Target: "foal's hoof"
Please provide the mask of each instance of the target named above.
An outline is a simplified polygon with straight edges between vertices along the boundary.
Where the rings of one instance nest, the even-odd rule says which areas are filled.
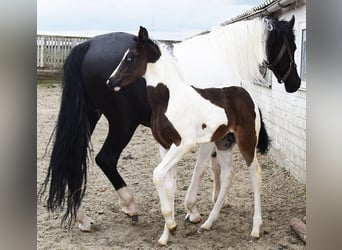
[[[201,234],[207,231],[209,231],[209,229],[201,227],[197,230],[198,235],[199,234]]]
[[[253,236],[250,235],[250,240],[251,242],[255,242],[261,237],[257,236],[259,237]]]
[[[169,230],[172,235],[176,235],[176,233],[177,225],[172,228],[170,229]]]
[[[137,215],[134,215],[130,216],[132,221],[134,222],[138,222],[139,220],[139,216]]]
[[[191,218],[191,216],[189,213],[186,215],[184,220],[193,224],[197,224],[201,222],[202,221],[202,217],[200,216],[195,218]]]
[[[132,222],[138,222],[139,220],[139,215],[137,214],[131,214],[123,212],[127,217],[131,218]]]

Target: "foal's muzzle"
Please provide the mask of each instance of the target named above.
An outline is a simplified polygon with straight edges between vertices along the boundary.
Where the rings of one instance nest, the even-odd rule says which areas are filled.
[[[121,89],[122,79],[118,78],[114,77],[116,78],[110,77],[106,82],[107,86],[112,89],[114,89],[114,91],[119,91]]]

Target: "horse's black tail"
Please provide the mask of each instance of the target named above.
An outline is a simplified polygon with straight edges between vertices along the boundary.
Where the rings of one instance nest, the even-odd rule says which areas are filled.
[[[85,92],[81,75],[81,66],[85,55],[89,47],[89,42],[85,42],[74,47],[68,56],[64,64],[63,87],[60,109],[57,122],[55,134],[55,139],[53,147],[47,175],[41,189],[40,196],[44,194],[49,181],[50,185],[47,201],[47,210],[52,211],[64,207],[65,200],[67,200],[67,210],[62,219],[62,223],[67,219],[70,228],[71,223],[74,219],[78,208],[85,193],[87,180],[87,159],[88,147],[90,136],[89,123],[87,115]]]
[[[257,146],[258,149],[261,154],[265,154],[268,152],[270,145],[271,141],[267,133],[264,122],[263,121],[261,111],[259,107],[260,120],[261,126],[260,128],[258,141]]]

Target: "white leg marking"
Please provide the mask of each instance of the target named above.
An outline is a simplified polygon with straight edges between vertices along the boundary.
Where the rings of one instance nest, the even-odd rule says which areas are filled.
[[[207,163],[214,147],[214,143],[209,143],[207,144],[201,144],[199,147],[198,155],[197,160],[189,188],[188,187],[187,193],[185,199],[185,208],[187,212],[187,214],[185,218],[190,220],[191,222],[196,223],[200,222],[201,221],[201,217],[199,212],[196,206],[197,196],[197,195],[199,191],[201,180],[203,176],[205,168],[205,166]]]
[[[231,184],[232,178],[233,178],[232,157],[232,148],[229,149],[224,151],[217,150],[217,158],[220,168],[220,181],[221,183],[219,192],[214,206],[208,218],[205,222],[201,227],[201,229],[209,230],[214,222],[216,221],[219,215],[221,209],[224,203],[225,197],[226,194]]]
[[[261,192],[262,178],[261,169],[258,163],[256,156],[255,156],[252,163],[249,167],[249,171],[250,179],[251,181],[254,194],[254,209],[253,222],[253,226],[251,234],[251,236],[255,238],[259,238],[259,234],[261,225],[262,225],[261,204],[261,200],[260,195],[261,197]]]
[[[160,164],[154,169],[153,174],[153,181],[157,189],[159,195],[161,206],[161,211],[164,217],[166,226],[169,230],[174,231],[177,225],[174,218],[174,195],[176,188],[176,181],[175,170],[173,169],[178,161],[182,158],[184,154],[188,152],[194,145],[190,144],[190,145],[183,142],[178,147],[172,144],[169,150],[164,157]],[[164,232],[159,240],[159,243],[164,245],[167,244],[169,234],[164,227]]]
[[[80,206],[76,212],[76,221],[80,223],[79,224],[78,226],[80,230],[86,232],[90,232],[92,230],[92,226],[94,222],[91,218],[87,216],[81,206]]]
[[[130,216],[136,215],[138,214],[138,210],[136,206],[133,194],[127,186],[126,186],[124,187],[123,187],[118,190],[117,191],[119,198],[119,203],[121,208],[124,213]]]
[[[169,239],[170,231],[167,226],[165,222],[164,229],[164,230],[161,236],[158,241],[159,244],[164,246],[167,245],[168,239]]]
[[[218,194],[220,189],[220,167],[217,159],[217,155],[216,157],[212,157],[211,155],[210,160],[210,165],[213,175],[213,190],[212,199],[213,203],[215,203],[217,199]]]
[[[163,147],[164,146],[159,145],[159,151],[161,160],[162,160],[168,151],[168,150]]]

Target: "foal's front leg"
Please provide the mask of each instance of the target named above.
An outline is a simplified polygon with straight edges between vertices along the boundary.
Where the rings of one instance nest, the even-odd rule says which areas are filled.
[[[165,221],[164,233],[163,233],[158,242],[162,245],[166,245],[168,240],[169,234],[168,229],[173,233],[176,229],[177,225],[174,218],[174,197],[176,188],[175,175],[175,170],[172,169],[183,156],[186,153],[194,146],[190,144],[181,143],[179,146],[172,144],[169,150],[164,157],[159,165],[154,169],[153,174],[153,181],[157,189],[159,195],[161,206],[161,211],[164,217]]]

